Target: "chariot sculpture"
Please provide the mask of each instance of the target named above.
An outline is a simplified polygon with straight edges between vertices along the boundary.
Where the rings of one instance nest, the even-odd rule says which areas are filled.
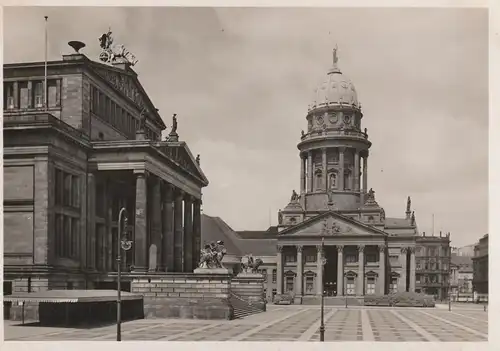
[[[222,264],[222,260],[226,253],[226,249],[223,241],[218,241],[216,242],[211,242],[210,244],[206,244],[200,253],[200,257],[199,268],[214,269],[220,268],[224,268]]]
[[[113,41],[112,32],[110,28],[107,33],[102,34],[99,38],[100,45],[101,51],[99,58],[102,62],[109,63],[127,63],[133,66],[138,62],[135,56],[126,49],[124,45],[113,45]]]

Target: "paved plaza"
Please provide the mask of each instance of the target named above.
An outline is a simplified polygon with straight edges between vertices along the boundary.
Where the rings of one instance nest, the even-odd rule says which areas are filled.
[[[444,305],[433,309],[415,308],[382,308],[327,306],[325,310],[325,341],[384,341],[388,342],[423,341],[438,341],[471,342],[488,341],[488,312],[483,311],[482,307],[454,307],[451,313]],[[232,321],[218,321],[167,319],[151,319],[126,322],[122,325],[122,340],[191,341],[319,341],[320,309],[316,306],[281,306],[269,305],[267,312]],[[87,329],[53,328],[22,325],[17,322],[5,321],[5,339],[28,341],[89,340],[116,340],[116,325]]]

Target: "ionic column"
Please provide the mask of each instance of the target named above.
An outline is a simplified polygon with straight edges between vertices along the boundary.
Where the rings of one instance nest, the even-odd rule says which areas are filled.
[[[360,174],[359,155],[359,151],[357,150],[355,150],[354,157],[354,186],[353,190],[355,191],[359,191],[360,189]]]
[[[328,189],[328,182],[327,177],[328,173],[327,166],[327,148],[323,148],[322,151],[322,160],[323,178],[323,182],[324,190],[327,191]]]
[[[282,252],[283,246],[279,245],[277,247],[277,277],[276,281],[277,287],[277,294],[282,294],[283,292],[283,263]],[[272,279],[272,274],[271,277]]]
[[[368,155],[365,155],[363,158],[363,191],[366,193],[368,191],[367,178],[368,160]]]
[[[313,190],[313,164],[312,151],[308,151],[307,164],[308,169],[307,174],[307,188],[309,192],[312,192]]]
[[[398,292],[405,292],[406,290],[406,281],[407,273],[406,275],[407,267],[407,254],[408,248],[404,246],[401,250],[400,258],[400,262],[402,269],[400,279],[398,282]]]
[[[19,85],[17,81],[16,80],[13,84],[13,92],[14,104],[14,108],[17,109],[19,108]]]
[[[183,247],[184,253],[184,272],[193,272],[193,231],[192,208],[192,203],[193,201],[191,196],[187,195],[184,199],[184,243]]]
[[[339,190],[343,191],[345,189],[344,178],[344,156],[345,148],[339,148]]]
[[[306,189],[306,180],[305,176],[306,170],[306,159],[301,152],[300,157],[301,162],[300,185],[300,194],[305,193]]]
[[[184,193],[181,191],[179,189],[175,195],[174,212],[174,272],[183,272],[183,209],[183,199]]]
[[[135,250],[134,267],[134,271],[141,272],[145,272],[147,269],[146,257],[147,251],[147,231],[146,224],[147,214],[146,210],[147,202],[147,181],[145,172],[136,172],[136,192],[135,215],[135,229],[134,246]]]
[[[344,246],[342,245],[337,245],[338,258],[338,262],[337,267],[338,265],[337,278],[337,296],[343,296],[344,294],[344,289],[343,285],[344,281],[344,267],[343,252]]]
[[[299,296],[303,296],[303,258],[302,254],[303,250],[303,246],[302,245],[298,245],[296,246],[297,252],[297,268],[296,289],[296,295]]]
[[[317,270],[316,275],[317,273],[317,279],[316,281],[317,285],[317,295],[321,296],[323,293],[323,252],[322,247],[321,245],[317,245]]]
[[[385,245],[381,245],[378,247],[379,251],[379,266],[378,287],[378,293],[384,296],[385,292],[385,279],[386,275],[385,268],[385,253],[386,247]]]
[[[415,292],[416,275],[415,258],[415,249],[416,248],[412,247],[410,249],[409,247],[410,253],[410,279],[409,285],[410,283],[409,290],[411,292]]]
[[[161,260],[162,254],[162,230],[161,221],[162,217],[161,202],[161,182],[159,178],[154,175],[151,179],[153,184],[152,185],[151,204],[152,202],[151,211],[151,240],[149,250],[149,271],[156,271],[164,264]]]
[[[193,204],[193,246],[192,250],[193,262],[193,269],[197,268],[199,263],[200,258],[201,242],[201,199],[196,199]]]
[[[357,295],[362,296],[364,295],[364,266],[365,262],[364,261],[364,252],[365,246],[363,245],[359,245],[358,248],[358,272],[357,291]]]
[[[33,86],[32,81],[28,81],[27,85],[28,93],[28,108],[32,108],[34,107],[33,96]]]
[[[173,209],[173,190],[171,185],[165,183],[163,187],[163,191],[162,226],[162,268],[167,272],[174,272],[174,232]]]

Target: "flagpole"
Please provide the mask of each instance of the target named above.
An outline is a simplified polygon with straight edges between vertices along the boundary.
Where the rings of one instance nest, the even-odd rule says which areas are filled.
[[[47,92],[48,94],[47,88],[48,90],[47,83],[47,59],[48,53],[47,55],[48,47],[48,35],[47,26],[48,16],[44,16],[45,20],[45,47],[44,68],[44,103],[45,111],[49,110],[48,109],[48,101]]]

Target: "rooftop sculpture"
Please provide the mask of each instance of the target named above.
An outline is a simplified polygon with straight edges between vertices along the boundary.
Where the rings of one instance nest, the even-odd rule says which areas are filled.
[[[248,254],[248,255],[243,256],[241,260],[241,269],[242,273],[257,273],[258,271],[258,267],[263,264],[263,263],[262,259],[258,258],[255,259],[252,254]]]
[[[101,51],[99,58],[102,62],[109,63],[126,63],[134,66],[138,61],[135,56],[126,49],[124,45],[113,45],[113,40],[111,28],[109,28],[108,32],[103,34],[98,38],[100,43]]]

